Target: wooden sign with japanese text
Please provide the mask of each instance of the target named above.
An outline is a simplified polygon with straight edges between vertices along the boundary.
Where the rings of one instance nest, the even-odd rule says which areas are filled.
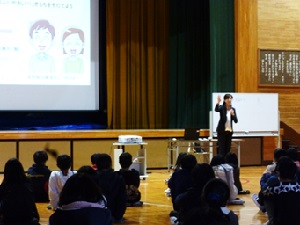
[[[300,78],[299,80],[300,72],[300,51],[280,50],[267,50],[259,49],[259,85],[282,86],[292,86],[290,85],[300,86]]]

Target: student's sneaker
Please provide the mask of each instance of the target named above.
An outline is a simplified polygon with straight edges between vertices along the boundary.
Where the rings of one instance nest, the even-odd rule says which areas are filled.
[[[250,191],[248,190],[242,190],[237,193],[239,194],[250,194]]]
[[[257,194],[253,194],[252,197],[252,199],[255,204],[263,213],[267,215],[266,209],[265,206],[260,204],[259,198]]]
[[[233,200],[230,200],[229,204],[236,205],[243,205],[245,202],[243,199],[237,198]]]
[[[176,210],[172,210],[169,215],[170,217],[170,221],[171,225],[178,225],[179,223],[178,219],[179,215],[179,214]]]
[[[171,189],[169,188],[168,187],[165,191],[165,193],[167,197],[171,197]]]
[[[139,207],[143,206],[143,201],[136,201],[138,202],[134,202],[132,206],[135,207]]]
[[[255,205],[260,209],[261,209],[261,206],[259,202],[259,196],[257,194],[253,194],[252,197],[252,199]]]
[[[171,216],[170,219],[171,225],[178,225],[179,224],[178,219],[177,217],[173,216]]]

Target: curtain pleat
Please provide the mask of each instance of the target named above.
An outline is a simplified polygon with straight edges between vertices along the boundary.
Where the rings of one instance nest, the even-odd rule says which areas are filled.
[[[168,34],[168,0],[109,0],[107,3],[107,26],[106,30],[107,49],[107,106],[108,128],[115,129],[143,129],[166,128],[168,124],[168,46],[167,42]]]
[[[170,37],[169,41],[170,51],[170,73],[169,128],[183,128],[187,127],[208,128],[209,123],[210,91],[210,38],[209,15],[209,0],[189,0],[185,1],[179,0],[173,0],[170,4]]]

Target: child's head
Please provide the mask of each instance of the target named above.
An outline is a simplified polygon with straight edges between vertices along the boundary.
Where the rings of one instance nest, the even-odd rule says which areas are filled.
[[[104,153],[99,153],[99,154],[96,159],[96,162],[97,168],[99,171],[104,170],[108,170],[112,168],[112,160],[110,156],[108,154]]]
[[[210,207],[217,208],[226,206],[228,200],[230,196],[230,190],[228,185],[222,179],[218,178],[214,178],[210,180],[209,180],[205,186],[204,187],[202,194],[203,199],[206,204]]]
[[[225,162],[230,164],[237,165],[238,165],[238,159],[237,155],[233,152],[228,152],[225,156]]]
[[[126,152],[122,153],[119,157],[119,162],[121,166],[122,169],[126,169],[129,168],[132,163],[132,155],[130,153]]]
[[[211,166],[215,166],[220,165],[225,163],[225,158],[221,155],[215,155],[211,160],[210,164]]]
[[[294,179],[296,175],[297,169],[295,162],[287,156],[282,156],[278,161],[276,167],[276,171],[279,172],[279,176],[281,180],[292,180]]]
[[[39,150],[35,152],[33,156],[33,159],[34,163],[39,164],[45,164],[48,160],[48,155],[46,151],[44,150]]]
[[[23,166],[20,161],[16,158],[10,158],[6,163],[4,167],[4,178],[2,182],[3,183],[13,183],[15,184],[23,182],[26,180],[26,177]]]
[[[68,155],[64,155],[66,154],[62,155],[61,155],[57,157],[57,164],[58,168],[62,171],[69,170],[71,166],[71,157]]]
[[[182,169],[183,169],[187,170],[192,171],[192,169],[196,166],[197,162],[196,158],[195,156],[191,154],[188,154],[184,156],[181,161],[181,165]]]
[[[277,161],[281,158],[279,157],[286,156],[287,153],[286,150],[280,148],[276,148],[274,151],[274,162],[279,162]]]
[[[287,156],[291,158],[293,161],[297,161],[298,159],[298,150],[295,148],[289,148],[287,151]]]
[[[78,173],[73,175],[68,179],[63,187],[61,192],[59,204],[60,206],[69,204],[73,202],[79,201],[83,201],[96,203],[102,200],[103,198],[101,190],[97,184],[95,182],[89,175],[82,173]]]
[[[177,158],[175,166],[176,166],[179,167],[177,166],[181,167],[181,161],[183,157],[187,155],[187,152],[180,152]]]
[[[92,177],[96,175],[97,172],[90,166],[88,165],[83,165],[85,166],[81,166],[77,171],[77,173],[81,173],[86,174],[92,176]]]
[[[101,154],[99,153],[95,153],[91,155],[91,164],[94,164],[92,165],[96,164],[97,160],[97,157]]]
[[[210,179],[215,178],[215,174],[212,168],[209,164],[205,163],[200,163],[202,164],[197,164],[192,171],[192,175],[193,185],[195,187],[201,188],[202,189],[203,187]]]

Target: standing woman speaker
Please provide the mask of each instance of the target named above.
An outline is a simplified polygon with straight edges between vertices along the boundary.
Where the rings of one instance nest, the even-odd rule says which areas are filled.
[[[215,107],[215,111],[220,113],[220,117],[217,128],[216,127],[218,143],[218,148],[217,153],[223,156],[224,156],[229,152],[230,152],[232,136],[233,132],[233,125],[232,120],[236,123],[238,122],[236,111],[234,107],[232,107],[231,103],[233,98],[231,94],[225,94],[223,98],[223,103],[224,104],[220,105],[221,102],[221,98],[220,94],[217,98],[217,103]]]

